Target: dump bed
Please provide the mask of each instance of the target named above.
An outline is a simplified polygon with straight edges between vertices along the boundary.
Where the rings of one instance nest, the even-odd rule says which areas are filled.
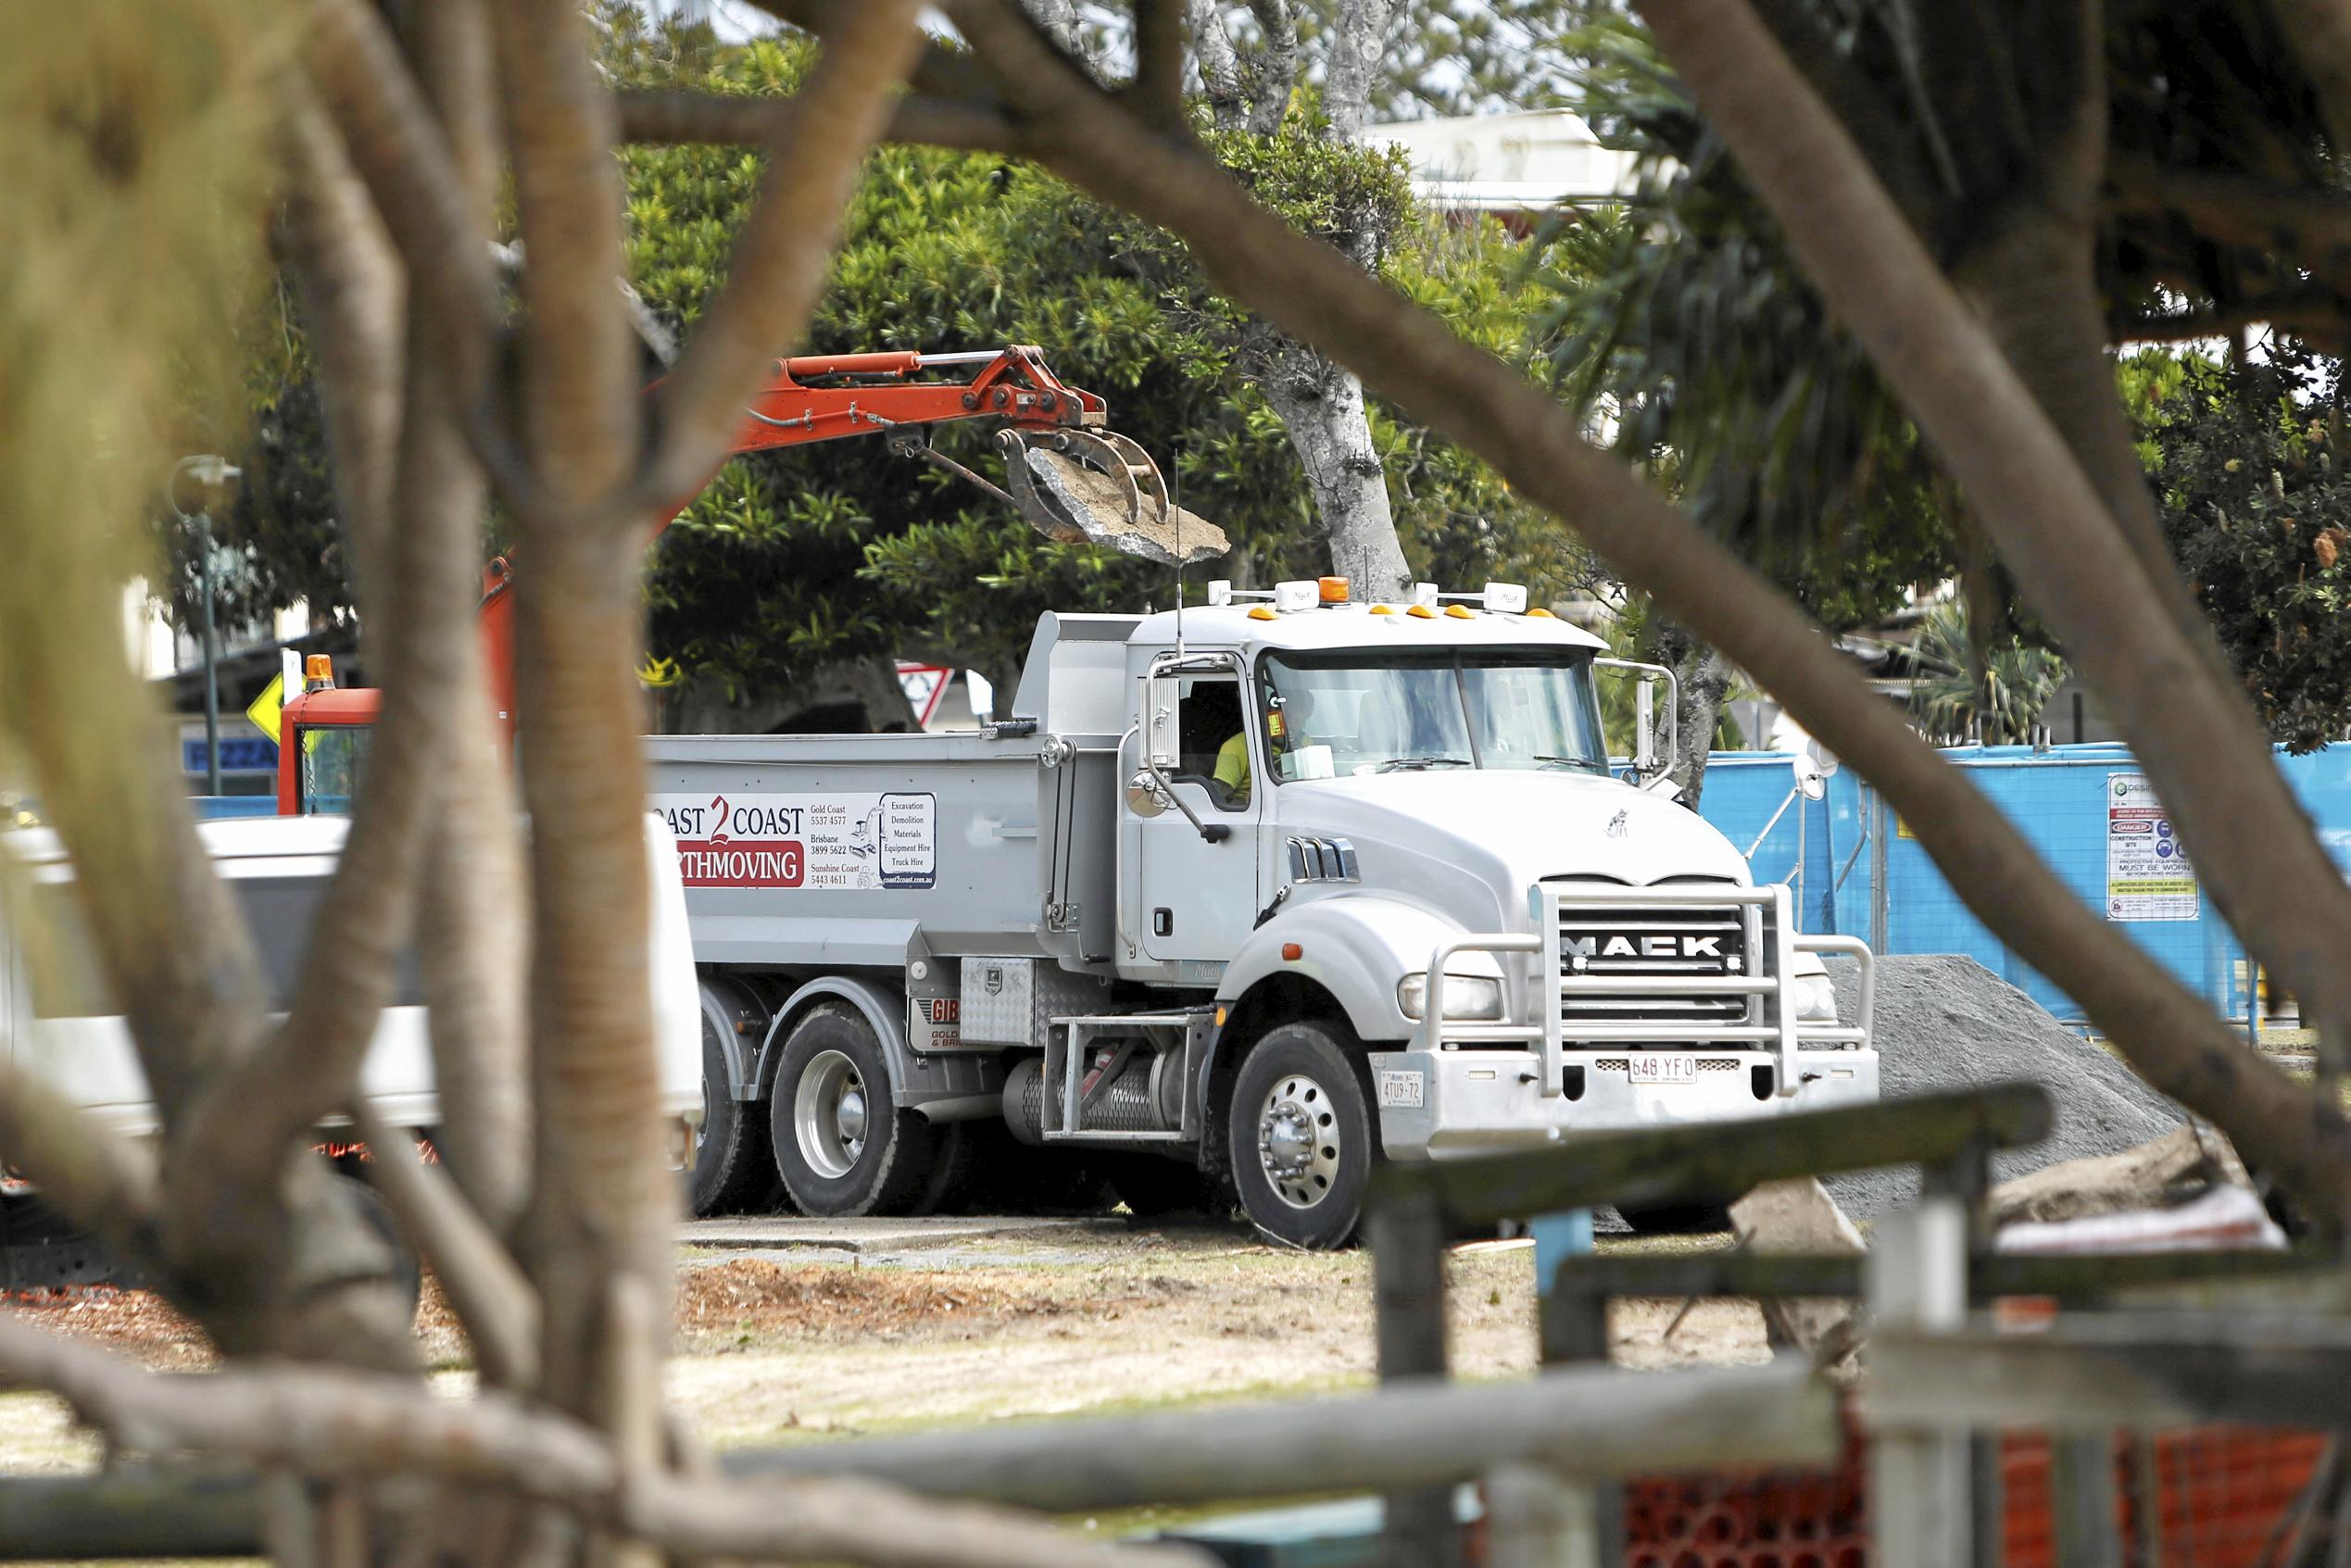
[[[1108,751],[1068,749],[1046,738],[969,733],[887,735],[658,736],[647,739],[651,804],[667,817],[676,836],[697,961],[819,970],[900,967],[919,935],[918,953],[1052,956],[1075,967],[1109,957],[1113,766]]]

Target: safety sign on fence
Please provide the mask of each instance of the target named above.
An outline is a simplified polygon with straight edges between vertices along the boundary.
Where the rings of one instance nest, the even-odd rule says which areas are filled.
[[[2137,772],[2113,772],[2108,774],[2106,794],[2107,918],[2118,922],[2194,921],[2200,916],[2199,891],[2195,874],[2147,777]]]

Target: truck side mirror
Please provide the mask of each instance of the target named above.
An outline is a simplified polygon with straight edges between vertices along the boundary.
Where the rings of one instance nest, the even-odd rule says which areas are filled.
[[[1671,670],[1664,666],[1603,657],[1592,660],[1594,671],[1616,671],[1635,679],[1637,724],[1633,767],[1637,776],[1643,780],[1661,776],[1669,771],[1678,754],[1678,719],[1679,694],[1678,678]],[[1667,686],[1666,698],[1662,715],[1658,714],[1654,686],[1660,680]]]
[[[1142,728],[1145,758],[1150,767],[1163,771],[1176,768],[1180,764],[1179,689],[1177,679],[1172,676],[1157,675],[1146,679]]]
[[[1168,798],[1160,786],[1158,776],[1149,768],[1137,771],[1127,783],[1125,797],[1129,810],[1138,818],[1153,818],[1163,813],[1169,803]]]

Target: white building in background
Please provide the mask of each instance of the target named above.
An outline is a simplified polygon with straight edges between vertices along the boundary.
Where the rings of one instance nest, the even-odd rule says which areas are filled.
[[[1633,183],[1633,155],[1602,147],[1585,121],[1568,110],[1553,109],[1482,116],[1390,122],[1368,127],[1364,133],[1366,142],[1389,142],[1403,148],[1414,168],[1415,194],[1439,208],[1535,218],[1563,205],[1585,205],[1622,200]]]

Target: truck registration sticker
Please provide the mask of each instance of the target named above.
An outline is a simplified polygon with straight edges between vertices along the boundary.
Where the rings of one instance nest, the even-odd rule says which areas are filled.
[[[1695,1082],[1697,1059],[1692,1054],[1680,1053],[1640,1052],[1629,1057],[1629,1080],[1633,1085],[1654,1084],[1686,1084]]]
[[[1421,1072],[1410,1070],[1381,1070],[1377,1076],[1377,1097],[1379,1105],[1384,1108],[1419,1109],[1425,1105],[1426,1078]]]
[[[772,887],[828,891],[928,889],[937,884],[937,797],[928,793],[842,793],[824,795],[653,795],[650,807],[663,814],[677,840],[681,880],[686,887]]]

